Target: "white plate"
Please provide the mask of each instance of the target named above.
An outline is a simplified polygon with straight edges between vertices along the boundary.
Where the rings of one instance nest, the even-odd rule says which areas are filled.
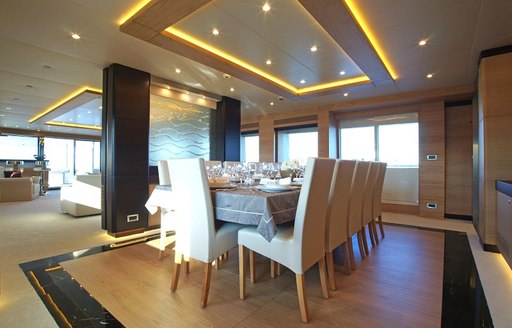
[[[258,190],[268,192],[278,192],[289,191],[294,190],[294,188],[288,185],[268,184],[264,185],[260,185],[256,187]]]

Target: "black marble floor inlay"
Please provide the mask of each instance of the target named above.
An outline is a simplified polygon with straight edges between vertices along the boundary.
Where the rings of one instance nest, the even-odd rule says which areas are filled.
[[[120,247],[102,246],[20,264],[20,266],[50,312],[60,327],[77,327],[81,328],[100,327],[122,327],[124,326],[105,309],[65,271],[59,266],[60,262],[112,250]],[[494,327],[485,296],[471,251],[466,233],[392,224],[406,228],[437,231],[445,234],[442,315],[441,327],[446,328],[482,327],[489,328]],[[159,237],[155,235],[147,239],[134,242],[143,242]]]

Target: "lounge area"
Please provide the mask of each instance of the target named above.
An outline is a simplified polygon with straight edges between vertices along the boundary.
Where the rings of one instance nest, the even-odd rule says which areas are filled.
[[[512,165],[510,129],[512,122],[512,4],[511,0],[413,1],[321,0],[191,0],[65,1],[5,1],[0,12],[0,314],[0,327],[298,327],[509,327],[512,320]]]

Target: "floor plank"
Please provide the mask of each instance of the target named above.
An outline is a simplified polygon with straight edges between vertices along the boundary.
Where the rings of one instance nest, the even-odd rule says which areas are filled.
[[[213,269],[208,305],[204,310],[199,307],[203,271],[201,262],[191,261],[190,275],[181,274],[178,289],[174,294],[170,292],[173,252],[167,248],[163,260],[158,260],[158,250],[145,244],[140,244],[60,263],[69,273],[113,315],[127,327],[160,327],[167,326],[196,327],[200,325],[220,327],[294,327],[302,323],[296,294],[295,275],[283,267],[283,274],[276,278],[270,278],[269,260],[256,255],[256,284],[247,283],[247,299],[242,301],[238,296],[238,258],[237,249],[231,250],[229,258],[219,270]],[[358,260],[356,271],[348,277],[340,271],[335,272],[338,291],[330,291],[330,300],[323,299],[317,265],[306,272],[306,289],[309,309],[312,319],[308,325],[314,327],[358,327],[367,326],[390,327],[440,327],[441,317],[444,233],[440,232],[393,226],[386,226],[386,237],[374,248],[370,248],[370,255],[363,261]],[[342,265],[341,251],[334,254],[337,265]]]

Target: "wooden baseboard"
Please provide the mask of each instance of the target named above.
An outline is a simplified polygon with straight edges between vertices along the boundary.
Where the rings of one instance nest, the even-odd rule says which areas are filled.
[[[404,214],[419,215],[419,207],[417,206],[408,205],[392,204],[383,203],[382,206],[382,211],[385,212],[400,213]]]

